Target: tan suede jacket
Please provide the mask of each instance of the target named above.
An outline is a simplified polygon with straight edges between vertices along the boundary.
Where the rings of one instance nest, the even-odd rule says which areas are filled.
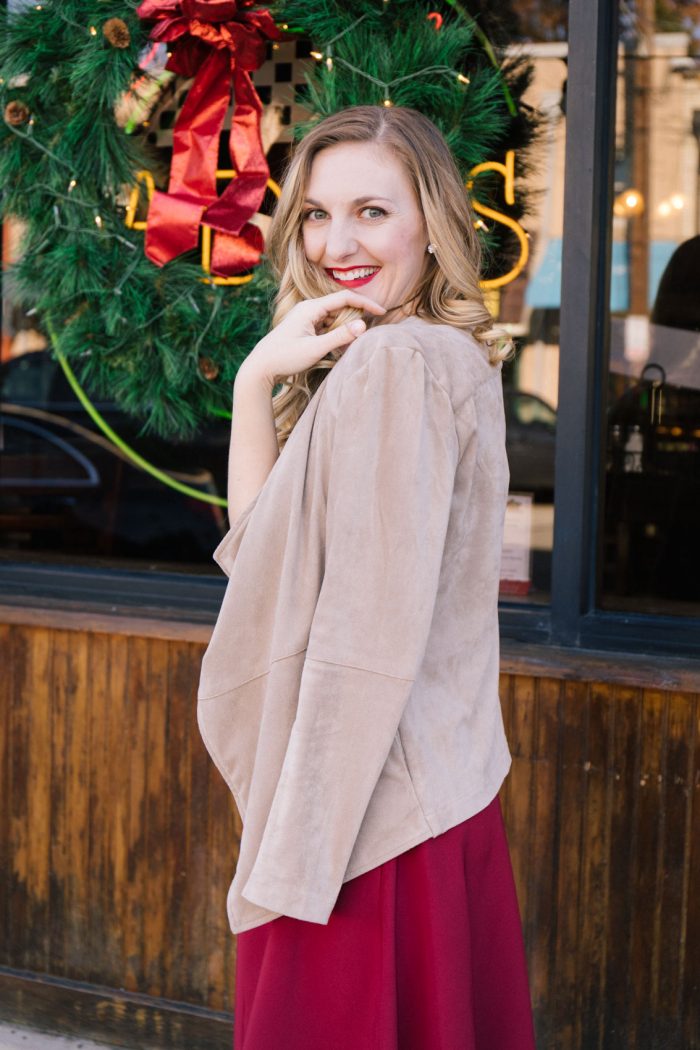
[[[511,764],[498,697],[499,639],[497,606],[503,523],[509,482],[500,364],[490,365],[485,348],[462,330],[411,318],[372,328],[352,343],[311,399],[259,493],[233,524],[213,555],[230,578],[219,616],[202,664],[197,717],[204,742],[235,797],[244,826],[237,869],[228,896],[228,917],[234,934],[284,915],[326,924],[343,883],[476,814],[494,798]]]

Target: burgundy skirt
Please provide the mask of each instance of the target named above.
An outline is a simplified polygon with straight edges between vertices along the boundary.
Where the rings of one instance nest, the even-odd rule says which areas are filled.
[[[520,917],[498,796],[480,813],[344,884],[327,926],[284,916],[238,935],[234,1050],[534,1050],[535,1044]]]

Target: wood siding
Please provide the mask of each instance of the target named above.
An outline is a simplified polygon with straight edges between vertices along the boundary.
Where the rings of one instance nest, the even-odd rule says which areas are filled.
[[[640,687],[523,676],[504,676],[501,696],[514,767],[501,792],[528,949],[530,980],[541,1048],[692,1050],[700,1045],[700,953],[696,950],[700,928],[697,888],[700,871],[699,694],[677,694]]]
[[[143,635],[9,622],[0,626],[0,960],[7,988],[19,970],[50,976],[65,990],[67,982],[134,993],[139,1002],[159,1001],[218,1014],[222,1035],[200,1045],[228,1047],[236,946],[224,914],[226,892],[236,861],[240,825],[227,789],[202,746],[196,723],[196,687],[204,641]],[[661,689],[646,682],[603,681],[557,668],[531,671],[504,657],[501,696],[514,765],[501,794],[522,911],[539,1042],[541,1050],[693,1050],[700,1047],[700,906],[699,701],[689,684]],[[146,1039],[137,1008],[121,1013],[124,1045],[160,1046]],[[3,1013],[21,1021],[19,1001],[29,1002],[26,988]],[[174,1034],[161,1050],[179,1045]]]

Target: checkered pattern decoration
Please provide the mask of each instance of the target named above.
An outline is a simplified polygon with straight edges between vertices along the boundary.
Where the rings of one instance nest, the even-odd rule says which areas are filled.
[[[274,111],[276,119],[274,123],[282,126],[272,141],[291,142],[293,126],[299,121],[308,119],[310,113],[294,102],[294,95],[304,83],[304,73],[314,61],[310,56],[310,41],[292,38],[267,45],[267,53],[265,63],[251,75],[264,108]],[[172,130],[192,81],[176,78],[165,90],[149,120],[148,141],[159,148],[172,148]],[[272,143],[265,141],[266,121],[263,112],[263,139],[266,150]],[[230,128],[230,112],[224,127]]]

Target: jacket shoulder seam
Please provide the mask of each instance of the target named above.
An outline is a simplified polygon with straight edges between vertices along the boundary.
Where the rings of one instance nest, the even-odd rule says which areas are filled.
[[[419,355],[426,373],[432,382],[440,391],[446,399],[450,409],[454,430],[454,436],[457,448],[458,458],[461,458],[462,452],[457,423],[457,414],[450,394],[435,375],[426,360],[425,356],[420,347],[408,344],[403,345],[391,343],[384,346],[381,352],[394,350],[402,352],[408,351],[413,355]],[[372,355],[353,373],[353,377],[359,375],[370,367],[372,360]],[[473,395],[470,395],[467,401],[473,401]]]
[[[426,371],[433,383],[437,386],[447,399],[454,414],[454,407],[449,393],[431,369],[421,348],[409,343],[403,345],[394,343],[384,345],[381,352],[394,350],[402,352],[408,351],[413,355],[419,355]],[[358,375],[367,369],[372,362],[373,354],[359,367],[353,375]]]

